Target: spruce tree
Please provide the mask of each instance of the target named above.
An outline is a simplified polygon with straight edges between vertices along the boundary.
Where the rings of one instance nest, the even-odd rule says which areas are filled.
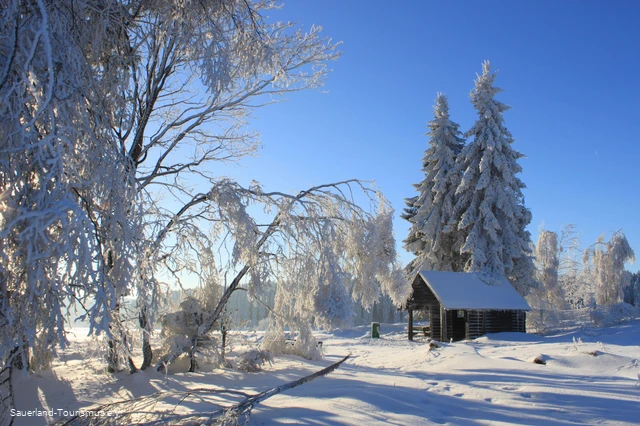
[[[490,63],[486,60],[483,64],[483,73],[477,77],[474,90],[470,94],[472,102],[478,113],[478,119],[465,136],[474,138],[461,152],[457,160],[456,169],[461,176],[461,181],[456,191],[456,200],[452,225],[461,233],[463,242],[459,249],[464,261],[463,270],[468,272],[483,271],[488,283],[502,275],[506,276],[521,295],[526,295],[534,283],[535,269],[531,258],[530,233],[525,229],[531,220],[531,213],[525,206],[522,190],[526,185],[516,176],[522,169],[517,160],[524,156],[512,148],[514,139],[505,126],[502,113],[510,108],[494,98],[502,90],[494,86],[496,74],[490,72]]]
[[[444,229],[449,221],[454,207],[454,194],[459,178],[453,171],[457,155],[462,148],[464,141],[459,130],[459,125],[450,120],[448,102],[445,95],[438,94],[434,108],[434,119],[428,123],[429,148],[425,152],[422,160],[424,179],[418,184],[414,186],[420,195],[406,200],[407,206],[403,217],[412,223],[409,234],[405,242],[405,248],[417,257],[405,269],[410,279],[421,269],[450,271],[459,269],[459,254],[453,252],[456,232],[445,233]]]
[[[403,213],[399,216],[411,223],[408,236],[405,240],[403,240],[405,249],[417,256],[422,250],[421,244],[419,242],[421,239],[421,235],[418,228],[414,224],[414,219],[417,212],[417,208],[416,203],[418,199],[418,195],[413,197],[407,198],[405,200],[406,207],[403,209]],[[416,190],[419,188],[419,184],[412,184]]]

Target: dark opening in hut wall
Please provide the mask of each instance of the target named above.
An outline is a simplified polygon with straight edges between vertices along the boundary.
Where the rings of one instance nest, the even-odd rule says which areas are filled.
[[[447,323],[448,325],[447,336],[455,341],[462,340],[466,339],[466,311],[462,310],[448,310],[447,312],[448,318]]]
[[[430,336],[435,339],[441,340],[441,325],[440,314],[441,306],[438,300],[429,287],[422,282],[422,286],[414,281],[413,294],[406,304],[409,311],[409,319],[408,330],[409,340],[412,340],[415,333],[414,328],[413,319],[416,312],[425,312],[429,318],[430,328]]]

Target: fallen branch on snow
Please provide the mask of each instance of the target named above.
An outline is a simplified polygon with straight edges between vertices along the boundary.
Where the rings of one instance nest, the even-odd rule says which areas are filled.
[[[271,397],[331,373],[350,357],[350,353],[339,361],[317,372],[299,379],[254,395],[238,391],[215,389],[200,388],[182,392],[172,391],[159,392],[133,399],[107,404],[81,411],[86,414],[58,420],[53,426],[104,426],[122,424],[153,426],[158,425],[242,425],[248,422],[252,409],[261,402]],[[216,403],[220,402],[217,396],[226,395],[245,398],[236,404],[210,412],[175,413],[177,409],[189,398],[195,397],[199,402]],[[171,404],[170,399],[178,400],[173,404],[173,410],[160,410],[155,407],[163,401],[167,407]]]

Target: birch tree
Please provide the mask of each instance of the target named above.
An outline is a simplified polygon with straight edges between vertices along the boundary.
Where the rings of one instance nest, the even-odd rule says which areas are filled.
[[[278,192],[266,192],[257,186],[245,188],[230,180],[221,179],[208,194],[210,201],[200,215],[208,221],[216,223],[216,232],[211,235],[210,245],[230,254],[218,270],[237,271],[215,307],[197,315],[201,320],[196,324],[171,328],[190,328],[191,332],[172,337],[172,342],[156,367],[161,370],[184,353],[191,358],[190,372],[197,368],[197,355],[211,340],[211,334],[233,292],[241,288],[246,290],[250,298],[264,299],[267,282],[277,282],[274,306],[270,308],[271,327],[265,332],[264,347],[274,354],[291,352],[314,359],[320,355],[310,329],[314,326],[331,328],[347,324],[350,320],[353,304],[357,302],[369,307],[384,293],[391,297],[396,305],[402,304],[408,297],[411,290],[397,263],[392,226],[393,210],[377,190],[356,179],[317,186],[294,195]],[[272,221],[261,225],[248,212],[249,207],[259,205],[273,212]],[[369,197],[373,205],[371,211],[359,207],[350,195],[357,190]],[[287,325],[292,332],[298,333],[295,345],[290,348],[286,345],[284,331]],[[222,261],[218,256],[207,259],[211,264]],[[182,310],[189,313],[194,310],[192,302]]]
[[[620,230],[614,233],[609,241],[605,242],[604,235],[600,236],[595,244],[585,251],[585,263],[592,259],[593,265],[592,276],[595,283],[595,300],[598,306],[609,306],[623,302],[624,296],[624,290],[630,283],[630,279],[629,275],[625,273],[624,263],[635,261],[634,253],[625,236]]]
[[[561,247],[559,243],[558,235],[554,232],[542,230],[539,235],[535,250],[535,254],[537,274],[537,281],[541,284],[538,290],[544,295],[544,298],[549,304],[557,309],[562,309],[564,302],[564,298],[559,283],[559,274],[561,251]]]
[[[559,275],[559,282],[566,301],[572,309],[578,309],[589,305],[593,293],[591,288],[592,284],[587,278],[589,267],[582,264],[584,251],[581,247],[580,238],[575,224],[567,224],[561,229],[559,237],[560,252]]]
[[[162,291],[160,271],[179,277],[182,272],[195,269],[186,254],[202,243],[230,233],[235,237],[232,272],[237,274],[230,288],[236,288],[248,272],[258,274],[260,249],[279,229],[293,226],[282,218],[290,212],[274,193],[267,195],[256,184],[247,189],[216,176],[215,162],[237,161],[258,151],[259,135],[247,127],[252,110],[296,91],[321,87],[328,73],[327,63],[339,57],[334,43],[322,36],[320,26],[305,32],[288,22],[268,22],[266,15],[277,3],[267,0],[234,0],[197,2],[97,0],[46,2],[39,0],[11,0],[2,12],[0,91],[2,97],[0,178],[2,239],[0,271],[1,336],[4,360],[17,355],[27,361],[27,347],[45,354],[66,341],[63,315],[69,303],[76,302],[84,309],[93,333],[105,333],[109,341],[108,363],[114,371],[124,360],[132,371],[136,368],[129,355],[131,338],[123,313],[122,298],[137,295],[139,323],[144,330],[145,367],[152,361],[149,341]],[[240,222],[232,218],[246,217],[246,202],[250,197],[264,197],[277,212],[275,223],[259,233],[248,219]],[[331,218],[352,203],[334,184],[333,207],[326,206],[323,214]],[[211,330],[230,294],[224,293],[204,329]],[[42,294],[46,298],[34,311],[29,309]],[[304,209],[314,204],[298,200],[295,204]],[[361,216],[364,226],[376,216]],[[283,246],[280,255],[296,253]]]
[[[45,366],[58,346],[66,346],[65,317],[68,305],[76,301],[87,303],[89,294],[94,297],[92,320],[99,326],[109,322],[107,313],[112,307],[116,289],[126,286],[132,273],[131,255],[137,227],[134,216],[116,219],[117,212],[135,200],[134,181],[127,165],[119,154],[117,141],[109,131],[110,117],[103,112],[116,109],[120,99],[116,93],[106,94],[117,75],[109,65],[118,60],[103,54],[112,48],[106,34],[113,30],[110,20],[100,21],[98,10],[81,2],[75,3],[13,0],[4,3],[0,19],[3,36],[0,41],[0,196],[0,315],[1,357],[6,362],[17,359],[24,368],[31,360],[34,368]],[[101,220],[100,227],[120,236],[103,241],[96,220]],[[114,247],[121,255],[116,258],[107,254]],[[95,208],[88,212],[88,199]]]
[[[560,286],[559,279],[559,271],[561,259],[561,252],[562,248],[557,233],[545,230],[541,230],[539,234],[535,249],[536,280],[539,284],[537,288],[533,289],[528,296],[527,300],[533,311],[527,318],[530,323],[535,323],[534,328],[541,330],[547,327],[555,325],[557,321],[557,311],[564,309],[565,305],[564,295]]]
[[[205,215],[210,203],[217,202],[210,197],[219,180],[212,163],[235,161],[255,153],[259,145],[258,135],[246,127],[253,108],[271,102],[291,92],[320,87],[328,74],[326,63],[338,57],[334,44],[320,35],[321,28],[313,27],[307,33],[296,29],[292,23],[267,23],[264,15],[276,5],[271,1],[249,2],[230,0],[223,2],[201,2],[189,7],[176,6],[173,2],[145,3],[138,11],[137,25],[127,33],[127,43],[124,48],[130,57],[140,57],[128,69],[132,82],[123,89],[132,101],[124,106],[120,114],[123,118],[113,130],[118,137],[129,162],[133,165],[140,190],[150,201],[152,208],[146,218],[148,241],[147,258],[157,260],[176,277],[187,268],[180,254],[188,239],[199,235],[200,222],[194,219]],[[138,291],[141,311],[152,313],[153,295],[159,292],[148,288],[148,279]],[[149,333],[156,318],[145,316],[144,323]]]

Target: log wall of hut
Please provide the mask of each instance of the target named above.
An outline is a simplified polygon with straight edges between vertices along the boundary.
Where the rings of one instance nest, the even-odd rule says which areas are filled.
[[[509,332],[526,332],[526,327],[525,323],[526,313],[523,311],[499,311],[467,311],[466,339],[474,339],[488,333]]]
[[[516,314],[513,319],[513,329],[514,331],[526,333],[526,312],[524,311],[516,311],[515,314]]]
[[[481,336],[485,333],[485,311],[471,310],[473,311],[468,311],[467,335],[467,339],[474,339]]]
[[[514,331],[521,332],[525,332],[524,323],[524,312],[518,311],[487,311],[485,318],[485,333],[492,333]]]

